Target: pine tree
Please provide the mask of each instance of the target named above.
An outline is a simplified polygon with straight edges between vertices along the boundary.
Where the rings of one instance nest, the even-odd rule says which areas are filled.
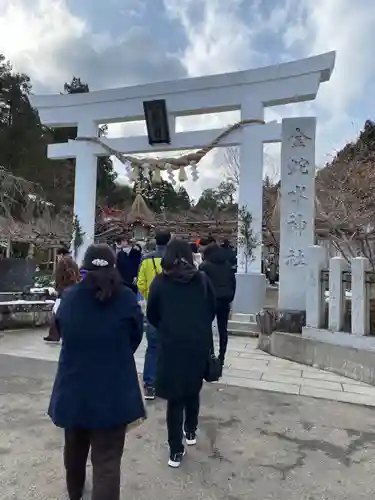
[[[116,189],[115,181],[117,178],[117,174],[114,170],[112,161],[110,157],[99,157],[98,160],[97,195],[97,199],[101,205],[110,205],[111,196]],[[69,94],[85,93],[89,92],[89,85],[81,80],[81,78],[73,76],[71,83],[64,83],[64,91]],[[57,129],[54,131],[56,142],[65,142],[69,139],[75,139],[77,136],[77,127],[71,128]],[[107,131],[107,126],[105,125],[99,128],[99,135],[106,135]]]
[[[47,181],[49,174],[49,168],[50,163],[46,156],[46,148],[49,138],[48,129],[41,124],[37,113],[31,106],[29,100],[31,85],[29,77],[25,74],[13,72],[11,64],[6,60],[4,56],[0,54],[0,165],[3,170],[3,177],[7,175],[8,180],[17,179],[15,185],[27,184],[34,193],[40,193],[42,185]],[[19,216],[22,212],[22,207],[27,204],[28,198],[17,188],[8,200],[13,199],[12,216]],[[5,185],[10,189],[11,183],[3,181],[0,187],[1,196],[5,195]]]

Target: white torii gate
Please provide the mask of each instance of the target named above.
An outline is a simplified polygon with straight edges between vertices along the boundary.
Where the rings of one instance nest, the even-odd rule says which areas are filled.
[[[241,111],[241,120],[252,119],[264,120],[264,108],[315,99],[321,82],[329,81],[334,66],[335,52],[325,54],[291,62],[247,71],[90,92],[81,94],[55,95],[34,95],[30,98],[32,106],[38,110],[42,123],[53,128],[73,126],[78,127],[78,137],[97,137],[99,124],[144,120],[143,101],[164,99],[167,105],[171,144],[150,146],[147,136],[101,139],[110,147],[125,154],[183,150],[203,148],[213,141],[223,130],[203,130],[177,133],[175,127],[175,117],[237,110]],[[263,147],[264,143],[281,142],[284,128],[280,123],[273,122],[262,125],[249,125],[232,133],[220,143],[220,147],[240,146],[240,171],[239,206],[246,206],[253,217],[253,231],[261,237],[262,233],[262,215]],[[66,143],[48,145],[48,158],[53,159],[76,158],[74,210],[84,234],[78,257],[80,262],[86,249],[94,240],[97,169],[97,157],[109,155],[99,144],[70,140]],[[246,271],[241,258],[243,250],[239,247],[239,262],[235,311],[245,313],[258,312],[263,305],[265,290],[265,277],[261,273],[261,245],[255,250],[255,257]],[[301,248],[291,249],[287,234],[281,237],[280,259],[282,252],[286,259],[280,270],[280,306],[291,308],[302,302],[296,298],[302,294],[293,288],[293,281],[301,279],[302,258],[306,246],[313,243],[313,224],[308,224],[308,233]],[[315,130],[309,121],[309,133],[313,135],[309,155],[314,163]],[[290,159],[287,147],[282,154],[282,177]],[[286,129],[291,130],[300,128],[296,120],[289,120]],[[309,185],[309,191],[314,188],[313,180]],[[289,272],[285,273],[285,266],[290,266]],[[281,205],[281,218],[285,215]]]

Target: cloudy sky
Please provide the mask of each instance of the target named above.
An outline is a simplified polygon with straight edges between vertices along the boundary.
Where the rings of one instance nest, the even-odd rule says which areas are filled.
[[[317,115],[319,120],[317,152],[317,162],[320,166],[348,141],[354,138],[367,118],[374,118],[373,104],[375,96],[375,0],[101,0],[0,0],[0,52],[12,61],[16,69],[26,72],[31,76],[35,92],[52,93],[62,90],[63,83],[75,75],[88,82],[91,90],[156,81],[248,69],[309,56],[332,50],[337,50],[336,66],[330,83],[322,85],[317,101],[275,110],[279,116],[304,115]],[[196,197],[202,188],[215,186],[222,175],[223,152],[214,154],[202,164],[199,187],[188,184],[189,191]],[[211,117],[204,126],[218,126],[233,122],[233,116],[228,118]],[[267,153],[268,168],[274,169],[277,150],[269,149]],[[111,135],[121,135],[120,127],[112,127]]]

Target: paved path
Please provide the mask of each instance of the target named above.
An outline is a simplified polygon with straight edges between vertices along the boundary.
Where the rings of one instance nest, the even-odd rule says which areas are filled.
[[[271,356],[257,349],[257,339],[249,339],[233,337],[229,340],[228,352],[225,370],[221,382],[228,385],[299,395],[363,405],[375,406],[375,387],[327,372]],[[41,340],[45,332],[41,330],[28,330],[7,332],[0,340],[0,354],[51,361],[57,361],[60,347],[47,345]],[[144,342],[137,352],[136,359],[137,366],[140,372],[142,371],[145,348]]]
[[[165,402],[158,400],[148,404],[148,421],[127,436],[122,469],[122,500],[373,500],[375,488],[375,438],[374,411],[370,408],[304,397],[215,384],[204,387],[201,399],[202,404],[197,447],[189,448],[180,470],[168,469],[165,420]],[[1,355],[0,365],[0,500],[66,500],[62,451],[63,437],[61,430],[54,428],[46,414],[53,376],[45,374],[54,363],[12,357],[13,365],[40,365],[41,378],[9,375]],[[91,465],[88,464],[87,500],[91,489]]]

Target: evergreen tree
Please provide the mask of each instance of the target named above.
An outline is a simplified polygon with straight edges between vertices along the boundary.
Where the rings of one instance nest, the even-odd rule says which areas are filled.
[[[171,183],[163,179],[160,183],[152,183],[152,179],[147,179],[145,178],[140,180],[141,186],[141,193],[151,210],[157,213],[164,212],[162,211],[178,212],[182,210],[187,210],[190,208],[191,204],[189,196],[185,188],[181,186],[177,192]],[[138,187],[138,183],[135,183],[133,188],[135,192]]]
[[[131,206],[133,202],[135,197],[135,193],[133,189],[130,185],[124,184],[120,184],[116,183],[114,189],[107,197],[108,202],[107,206],[120,209]]]
[[[0,54],[0,166],[14,179],[19,179],[18,184],[23,180],[27,180],[31,191],[40,194],[40,190],[47,181],[50,174],[49,167],[50,163],[46,156],[46,148],[49,138],[48,129],[41,125],[38,114],[30,105],[29,96],[31,89],[30,79],[26,74],[13,72],[11,64]],[[17,216],[21,213],[20,209],[28,203],[28,197],[21,194],[14,199]],[[6,183],[3,182],[1,187],[4,193]]]
[[[191,208],[192,204],[190,197],[184,186],[180,186],[176,194],[176,199],[177,205],[176,203],[176,208],[183,210],[188,210]]]
[[[114,170],[112,160],[108,157],[98,157],[97,197],[98,203],[105,205],[111,205],[110,199],[116,188],[115,180],[117,179],[117,174]],[[64,92],[71,94],[85,93],[89,92],[89,86],[79,78],[74,76],[71,82],[64,84]],[[59,129],[55,130],[57,142],[64,142],[69,139],[73,139],[77,137],[77,127],[72,128]],[[107,131],[107,126],[105,125],[99,128],[99,135],[106,135]]]
[[[210,188],[203,190],[203,191],[197,203],[196,208],[197,208],[203,211],[213,212],[217,207],[218,202],[215,189]]]
[[[81,78],[73,77],[71,83],[65,83],[64,86],[64,91],[69,94],[85,93],[89,92],[89,87],[87,83],[85,83],[81,82]]]

